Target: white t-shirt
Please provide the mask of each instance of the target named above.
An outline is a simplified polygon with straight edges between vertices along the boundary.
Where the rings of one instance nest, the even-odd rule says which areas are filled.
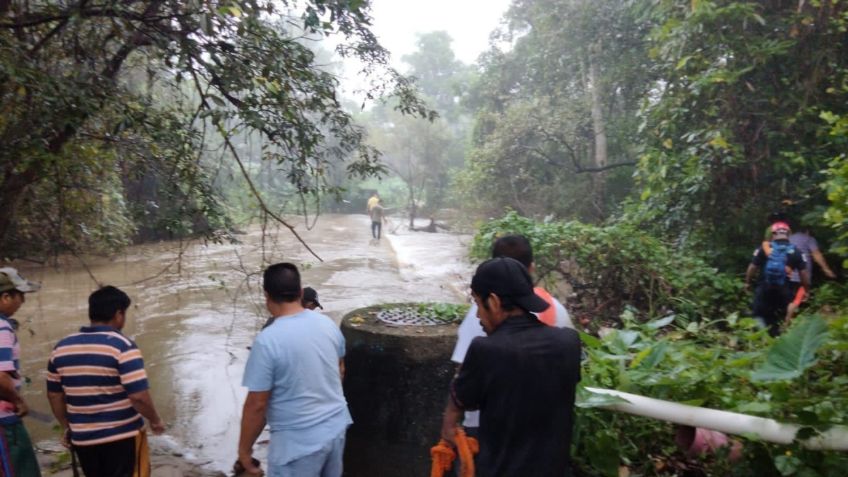
[[[472,304],[458,329],[458,336],[454,351],[451,358],[454,363],[462,364],[471,342],[475,337],[485,337],[486,334],[477,315],[478,308],[475,302]],[[557,299],[552,297],[556,313],[556,317],[555,326],[562,328],[575,328],[566,309]],[[463,423],[465,427],[479,427],[479,411],[466,411]]]

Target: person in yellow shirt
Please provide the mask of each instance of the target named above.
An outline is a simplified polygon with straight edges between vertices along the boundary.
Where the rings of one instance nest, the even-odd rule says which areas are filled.
[[[379,194],[375,191],[368,200],[367,202],[366,213],[370,214],[373,207],[379,202],[380,198],[379,199]]]

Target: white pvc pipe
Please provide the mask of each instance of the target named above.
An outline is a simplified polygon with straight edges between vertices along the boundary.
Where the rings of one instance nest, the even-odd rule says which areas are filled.
[[[791,444],[801,426],[782,423],[770,419],[731,412],[693,406],[613,390],[587,387],[589,392],[617,396],[629,402],[600,406],[603,408],[694,427],[700,427],[734,435],[754,434],[764,441],[783,444]],[[816,450],[831,450],[844,451],[848,450],[848,428],[843,426],[835,426],[819,435],[800,442],[803,447]]]

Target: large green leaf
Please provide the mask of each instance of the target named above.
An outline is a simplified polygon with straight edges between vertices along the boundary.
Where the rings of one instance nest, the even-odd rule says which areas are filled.
[[[790,329],[788,333],[776,340],[769,350],[764,364],[752,374],[751,379],[755,381],[767,381],[790,380],[798,377],[816,362],[816,352],[825,341],[828,335],[827,325],[821,317],[816,316],[805,319]]]

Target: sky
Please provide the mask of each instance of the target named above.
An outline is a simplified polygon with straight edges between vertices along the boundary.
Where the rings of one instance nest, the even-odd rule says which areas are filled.
[[[402,72],[406,71],[407,65],[400,59],[405,55],[416,50],[417,33],[445,30],[453,39],[452,47],[458,59],[467,64],[473,63],[481,53],[487,49],[489,34],[497,28],[502,17],[512,0],[372,0],[371,12],[373,20],[372,31],[378,36],[380,43],[392,53],[392,66]],[[354,74],[358,69],[355,63],[346,63],[344,67],[345,71],[344,89],[347,94],[362,86]]]
[[[476,59],[487,47],[490,32],[496,28],[510,4],[509,0],[372,0],[373,30],[383,45],[392,52],[394,66],[402,68],[401,56],[415,51],[416,34],[445,29],[454,40],[453,47],[458,59],[466,63],[473,63]]]

